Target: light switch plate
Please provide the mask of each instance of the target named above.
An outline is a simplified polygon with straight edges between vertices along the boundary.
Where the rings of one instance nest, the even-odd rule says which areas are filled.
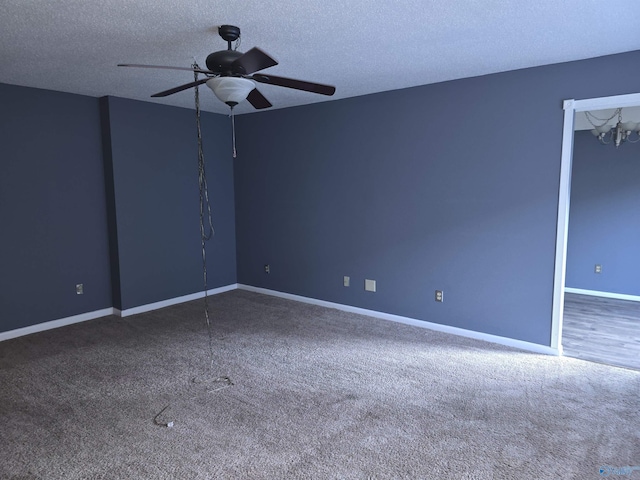
[[[350,277],[348,276],[344,276],[343,279],[343,284],[345,287],[349,287],[350,285]]]
[[[365,290],[368,291],[372,292],[376,292],[376,282],[375,280],[365,279]]]

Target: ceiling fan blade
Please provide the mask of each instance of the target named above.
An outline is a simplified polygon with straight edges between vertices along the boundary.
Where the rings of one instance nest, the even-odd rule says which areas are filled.
[[[271,107],[272,105],[258,90],[254,88],[247,97],[247,99],[255,109],[263,109]]]
[[[199,80],[178,86],[168,90],[164,91],[151,95],[151,97],[165,97],[173,94],[196,86],[206,82],[210,79],[208,77]]]
[[[335,87],[333,86],[309,82],[266,74],[258,74],[250,77],[249,78],[258,82],[268,84],[290,88],[331,96],[335,93]]]
[[[158,69],[181,70],[200,73],[207,74],[213,74],[215,73],[208,70],[196,69],[189,67],[160,66],[156,65],[131,64],[119,64],[116,66],[123,67],[145,68]]]
[[[243,74],[250,74],[269,67],[277,65],[279,63],[267,54],[258,48],[254,47],[235,60],[232,65],[234,67],[241,67]]]

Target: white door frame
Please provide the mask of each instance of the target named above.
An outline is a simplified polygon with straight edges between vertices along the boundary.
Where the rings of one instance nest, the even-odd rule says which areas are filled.
[[[640,105],[640,94],[623,95],[577,100],[571,99],[563,101],[564,114],[563,137],[562,144],[557,226],[552,312],[551,348],[562,354],[562,326],[564,302],[564,294],[566,271],[566,259],[570,196],[570,186],[572,163],[574,128],[574,119],[575,113],[590,110],[596,110],[635,106]]]

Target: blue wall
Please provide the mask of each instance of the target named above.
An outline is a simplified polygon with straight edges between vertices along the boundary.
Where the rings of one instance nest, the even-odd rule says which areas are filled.
[[[640,52],[491,75],[313,105],[241,116],[237,122],[240,157],[235,164],[238,266],[238,282],[546,345],[550,343],[557,210],[563,114],[562,99],[595,97],[636,92],[640,70]],[[378,293],[364,292],[364,278],[377,279]],[[433,302],[435,289],[444,289],[445,303]],[[351,276],[352,287],[342,287],[342,275]],[[271,264],[271,275],[262,270],[265,263]]]
[[[601,145],[587,130],[575,133],[572,174],[567,263],[566,287],[640,296],[640,144],[624,144],[617,149],[612,145]],[[596,264],[602,265],[602,273],[596,275],[594,268]]]
[[[198,214],[197,149],[194,111],[114,98],[99,99],[29,88],[0,84],[0,169],[0,332],[112,307],[124,309],[202,291],[202,269]],[[209,187],[216,235],[208,244],[208,288],[236,283],[235,221],[232,165],[229,122],[226,116],[203,113],[202,126]],[[84,283],[84,295],[75,295],[76,283]]]
[[[112,262],[114,266],[114,306],[119,309],[126,309],[201,291],[203,286],[199,222],[198,166],[195,113],[191,110],[117,98],[102,98],[105,128],[108,133],[105,148],[106,166],[112,171],[107,174],[110,212]],[[213,288],[236,283],[235,221],[233,179],[229,122],[226,116],[202,113],[202,134],[215,235],[207,245],[208,288]]]
[[[6,331],[38,323],[111,307],[105,194],[98,99],[36,89],[0,84],[0,331]],[[84,283],[84,295],[76,295],[76,283]]]
[[[548,345],[550,334],[562,122],[562,101],[638,92],[640,51],[625,54],[510,72],[294,108],[255,113],[237,117],[239,159],[231,161],[228,117],[204,114],[205,147],[217,235],[210,248],[210,287],[243,283]],[[101,100],[0,84],[2,159],[0,210],[2,217],[0,296],[3,314],[0,331],[112,306],[123,309],[201,291],[194,120],[193,111],[109,97]],[[365,277],[378,280],[378,293],[364,292]],[[433,302],[434,289],[445,290],[445,303]],[[87,293],[76,297],[74,285],[83,282]],[[342,287],[342,275],[350,275],[352,287]],[[270,263],[272,274],[264,274],[263,264]]]

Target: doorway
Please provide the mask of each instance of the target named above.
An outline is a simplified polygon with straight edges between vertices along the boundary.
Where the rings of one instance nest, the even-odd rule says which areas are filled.
[[[625,95],[579,100],[564,100],[564,116],[559,193],[555,267],[554,278],[552,317],[551,345],[559,354],[563,354],[563,343],[562,339],[565,302],[566,263],[570,199],[570,190],[573,156],[573,146],[575,113],[590,110],[599,110],[640,105],[640,94]]]

